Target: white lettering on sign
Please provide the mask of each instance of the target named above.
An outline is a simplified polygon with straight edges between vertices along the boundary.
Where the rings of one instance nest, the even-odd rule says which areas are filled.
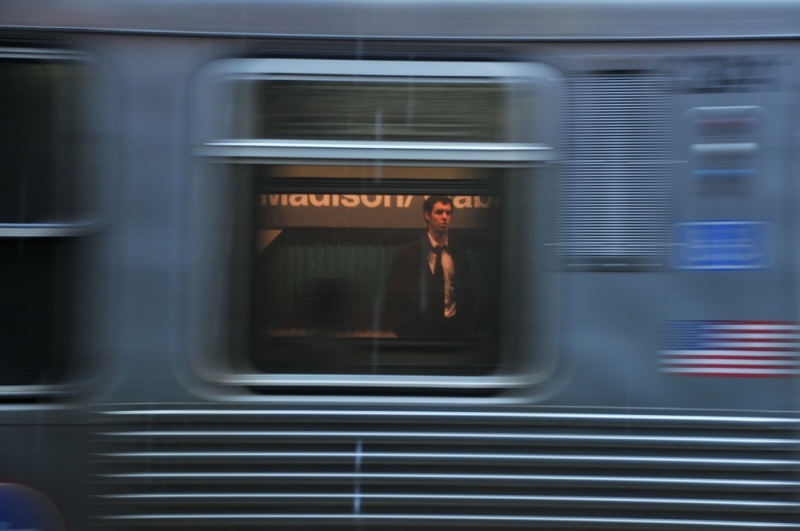
[[[311,207],[322,208],[337,207],[354,208],[358,207],[375,208],[410,208],[414,195],[382,195],[328,194],[260,194],[260,204],[264,207],[291,207],[300,208]],[[454,207],[458,209],[484,209],[493,207],[497,199],[489,196],[454,196],[453,201]]]
[[[770,266],[773,247],[773,239],[771,233],[771,227],[768,223],[759,221],[708,221],[679,223],[675,225],[673,235],[673,249],[672,258],[673,266],[680,269],[727,270],[762,269]]]
[[[494,205],[496,198],[487,196],[457,196],[453,198],[454,208],[490,208]]]
[[[695,228],[687,230],[687,240],[681,252],[683,259],[689,262],[739,263],[745,263],[762,260],[765,254],[760,247],[761,242],[744,225],[730,230],[726,240],[712,238],[706,231]]]

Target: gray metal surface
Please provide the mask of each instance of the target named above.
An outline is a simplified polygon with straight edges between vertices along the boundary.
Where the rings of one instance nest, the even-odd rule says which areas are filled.
[[[595,413],[590,410],[508,410],[461,412],[443,410],[289,409],[276,408],[267,411],[180,407],[167,409],[130,406],[99,411],[92,418],[93,477],[100,494],[96,501],[96,515],[103,527],[114,529],[139,524],[160,528],[191,523],[198,530],[223,525],[232,530],[254,525],[284,525],[308,529],[321,525],[371,526],[399,524],[426,529],[443,523],[463,529],[487,526],[501,530],[521,524],[557,530],[589,525],[594,529],[789,528],[797,527],[797,420],[782,416],[722,416],[700,413],[683,415],[661,411]]]
[[[677,0],[664,2],[583,0],[513,1],[494,2],[444,0],[440,1],[380,2],[307,0],[270,2],[247,0],[212,2],[204,0],[187,0],[160,2],[83,0],[68,2],[57,0],[15,1],[0,5],[0,23],[5,26],[150,33],[273,36],[322,36],[355,38],[388,37],[429,39],[434,38],[477,40],[484,39],[653,39],[786,37],[797,36],[800,6],[790,0],[759,2],[712,0],[699,1]]]
[[[112,87],[86,87],[104,102],[103,128],[92,140],[91,168],[109,187],[99,198],[108,214],[92,241],[80,290],[79,368],[56,407],[52,388],[7,388],[0,410],[6,453],[0,477],[44,491],[62,509],[70,529],[133,529],[282,527],[372,529],[507,528],[678,529],[798,528],[797,379],[690,378],[659,373],[660,328],[665,321],[710,319],[798,321],[800,194],[798,147],[798,45],[800,6],[796,1],[556,2],[216,2],[196,0],[166,2],[36,1],[0,2],[3,47],[74,49],[92,55],[108,70]],[[303,375],[264,392],[270,376],[231,367],[231,330],[247,319],[228,305],[232,291],[245,292],[230,270],[230,256],[244,251],[232,234],[235,186],[220,169],[230,159],[282,157],[285,161],[337,159],[341,145],[203,145],[196,134],[205,101],[194,98],[201,70],[221,58],[309,56],[362,61],[370,56],[412,62],[440,53],[452,61],[536,62],[554,66],[574,88],[564,97],[571,118],[549,110],[544,118],[561,125],[569,150],[534,144],[477,150],[464,157],[460,149],[433,153],[439,163],[467,159],[499,165],[532,164],[506,229],[525,232],[507,256],[532,273],[507,279],[508,292],[524,294],[504,309],[521,332],[502,345],[502,384],[488,376],[473,385],[492,392],[465,397],[435,380],[408,392],[414,378],[397,377],[377,394],[370,385],[350,393],[346,377],[334,394],[325,378]],[[768,268],[730,272],[671,269],[662,246],[672,223],[733,218],[771,224],[774,237]],[[684,119],[692,109],[740,108],[763,109],[762,127],[753,138],[697,140]],[[691,175],[692,155],[731,155],[754,157],[753,180],[722,187],[698,185]],[[551,258],[563,242],[570,260],[591,256],[623,266],[632,255],[607,250],[639,248],[661,269],[571,272]],[[679,86],[720,74],[716,69],[682,69],[685,61],[722,66],[722,78],[676,95],[660,73],[637,74],[644,91],[616,65],[665,58]],[[83,227],[0,227],[0,236],[83,236]],[[766,58],[776,69],[756,70],[754,85],[739,85],[724,73]],[[365,160],[394,150],[356,145],[349,157]],[[398,158],[407,163],[424,160],[428,150],[412,146]],[[606,167],[603,183],[596,179],[604,157],[621,159]],[[204,164],[197,153],[219,156],[223,164]],[[591,120],[600,106],[616,119]]]

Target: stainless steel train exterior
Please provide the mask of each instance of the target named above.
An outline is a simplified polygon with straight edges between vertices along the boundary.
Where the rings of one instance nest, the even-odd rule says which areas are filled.
[[[12,0],[0,3],[0,173],[0,274],[3,324],[0,333],[0,528],[6,531],[108,529],[670,529],[800,528],[800,4],[794,1],[683,0],[233,1]],[[385,316],[388,276],[394,252],[423,229],[422,198],[440,193],[454,198],[453,245],[460,235],[471,261],[477,312],[465,336],[446,341],[397,338]]]

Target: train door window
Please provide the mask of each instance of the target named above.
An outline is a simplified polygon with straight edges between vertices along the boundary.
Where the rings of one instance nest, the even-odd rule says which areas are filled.
[[[232,288],[226,296],[228,323],[225,364],[204,363],[218,379],[262,389],[303,389],[320,385],[350,393],[356,388],[447,388],[469,392],[513,384],[537,372],[515,357],[523,328],[547,330],[547,323],[530,294],[546,285],[539,274],[542,258],[526,251],[539,246],[548,193],[547,162],[553,158],[554,74],[540,64],[420,63],[325,61],[239,60],[216,65],[208,75],[204,96],[214,101],[203,125],[208,195],[200,208],[204,221],[214,217],[230,228],[232,252],[211,270],[227,270]]]
[[[0,99],[3,103],[0,137],[3,192],[0,196],[0,311],[3,317],[0,326],[0,399],[35,397],[59,392],[75,364],[74,338],[77,301],[80,297],[76,290],[76,260],[79,243],[97,226],[90,181],[85,172],[89,131],[84,125],[100,106],[100,100],[89,102],[89,90],[96,88],[94,68],[70,54],[24,49],[0,49]]]

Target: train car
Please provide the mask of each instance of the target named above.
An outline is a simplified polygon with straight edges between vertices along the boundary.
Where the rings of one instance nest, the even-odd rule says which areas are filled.
[[[161,0],[13,0],[0,3],[0,284],[0,441],[0,530],[9,531],[216,529],[587,529],[666,530],[800,528],[800,305],[800,4],[793,1],[685,0],[409,0]]]

